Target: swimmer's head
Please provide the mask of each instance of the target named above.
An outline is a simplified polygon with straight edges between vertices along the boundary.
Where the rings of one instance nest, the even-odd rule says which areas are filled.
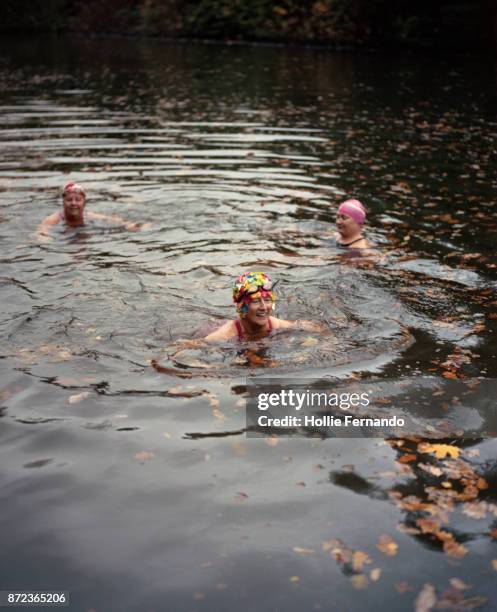
[[[82,186],[78,184],[73,182],[70,182],[65,185],[63,192],[63,197],[70,193],[79,193],[83,195],[86,199],[86,194]]]
[[[363,225],[365,221],[366,217],[366,211],[364,206],[359,200],[355,199],[349,199],[340,204],[338,211],[338,215],[344,215],[349,217],[359,225]]]
[[[260,300],[265,303],[271,302],[271,310],[274,310],[276,298],[274,288],[278,281],[273,283],[269,276],[262,272],[246,272],[238,277],[235,282],[233,288],[233,301],[236,306],[238,314],[241,318],[246,317],[249,311],[249,306],[251,302]]]
[[[65,187],[63,193],[63,200],[64,214],[67,220],[72,220],[73,223],[77,222],[81,223],[83,219],[83,215],[86,202],[86,195],[82,187],[78,184],[70,181]]]

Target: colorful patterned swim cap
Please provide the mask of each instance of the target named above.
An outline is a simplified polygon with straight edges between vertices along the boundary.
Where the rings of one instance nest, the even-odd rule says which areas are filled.
[[[269,276],[262,272],[246,272],[238,277],[235,282],[233,288],[233,301],[236,305],[237,311],[240,317],[246,316],[248,309],[248,303],[254,299],[269,297],[273,303],[273,310],[276,297],[273,289],[277,281],[274,284]]]

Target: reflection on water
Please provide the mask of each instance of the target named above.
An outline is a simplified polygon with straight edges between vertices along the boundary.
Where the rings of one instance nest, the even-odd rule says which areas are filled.
[[[339,55],[313,50],[77,40],[36,45],[21,41],[6,48],[0,71],[0,165],[2,269],[1,355],[3,366],[1,397],[3,533],[8,534],[0,573],[9,580],[1,588],[60,588],[71,589],[74,610],[158,609],[167,600],[169,609],[327,609],[330,600],[340,609],[409,608],[426,581],[441,589],[454,576],[470,581],[480,597],[492,598],[490,536],[495,489],[494,442],[477,440],[461,452],[473,471],[458,463],[459,475],[447,465],[375,440],[245,439],[245,377],[264,374],[339,380],[403,377],[416,389],[416,376],[427,375],[447,380],[495,376],[495,150],[496,124],[492,93],[474,67]],[[174,354],[182,341],[233,316],[230,285],[239,272],[259,268],[280,279],[277,317],[324,321],[331,336],[300,332],[242,346],[207,347]],[[38,242],[33,233],[42,218],[60,208],[60,189],[70,179],[85,185],[89,209],[152,225],[139,233],[99,224],[75,230],[54,229],[51,242]],[[369,210],[368,235],[378,250],[361,256],[336,249],[330,236],[336,203],[352,194],[365,202]],[[448,526],[441,531],[418,520],[451,500],[428,489],[436,476],[456,490],[462,480],[488,483],[485,516],[491,524],[467,523],[483,510],[474,491],[453,499]],[[339,536],[343,552],[365,549],[372,558],[381,534],[389,534],[399,545],[394,562],[377,554],[371,567],[383,571],[380,581],[334,561],[324,543]],[[489,404],[482,398],[469,408],[483,419]],[[150,368],[150,359],[158,358],[162,373]],[[457,407],[448,406],[447,419],[457,417]],[[367,512],[358,494],[371,498]],[[119,589],[125,575],[128,591]]]

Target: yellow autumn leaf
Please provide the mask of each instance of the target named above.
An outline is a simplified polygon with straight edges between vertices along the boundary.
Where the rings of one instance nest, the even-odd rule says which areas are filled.
[[[391,537],[386,534],[380,536],[377,546],[376,546],[382,553],[388,556],[394,556],[397,554],[398,546]]]
[[[352,566],[355,571],[361,571],[364,564],[368,564],[372,563],[371,559],[367,554],[362,551],[354,551],[352,558]]]
[[[422,453],[434,453],[438,459],[443,459],[447,456],[453,458],[458,458],[460,454],[460,449],[452,445],[443,444],[439,444],[419,443],[417,450]]]

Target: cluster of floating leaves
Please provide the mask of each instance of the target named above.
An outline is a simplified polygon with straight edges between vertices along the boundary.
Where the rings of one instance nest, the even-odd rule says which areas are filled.
[[[489,514],[497,518],[497,504],[481,499],[480,495],[489,488],[488,481],[470,465],[469,459],[479,454],[478,449],[463,450],[452,444],[398,439],[387,441],[399,454],[396,460],[399,466],[397,474],[416,477],[416,472],[430,476],[434,484],[425,485],[423,496],[404,493],[406,486],[388,491],[389,499],[410,518],[397,526],[399,531],[439,546],[448,558],[452,567],[458,567],[469,551],[449,528],[451,514],[459,507],[466,516],[476,520],[483,520]],[[384,533],[378,535],[375,550],[362,550],[351,548],[338,537],[322,542],[321,549],[332,557],[355,589],[365,589],[382,579],[386,562],[398,555],[399,545],[391,535]],[[487,598],[471,592],[474,587],[455,576],[448,580],[448,585],[437,587],[429,582],[417,588],[405,581],[398,582],[391,586],[400,594],[413,593],[419,589],[414,601],[414,612],[425,612],[442,609],[463,611],[476,609],[487,603]],[[316,554],[315,549],[295,545],[292,550],[299,556],[308,557]],[[497,559],[493,559],[487,571],[497,571]],[[497,539],[497,528],[486,532],[490,538]],[[292,576],[290,580],[295,583],[300,583],[299,576]]]

